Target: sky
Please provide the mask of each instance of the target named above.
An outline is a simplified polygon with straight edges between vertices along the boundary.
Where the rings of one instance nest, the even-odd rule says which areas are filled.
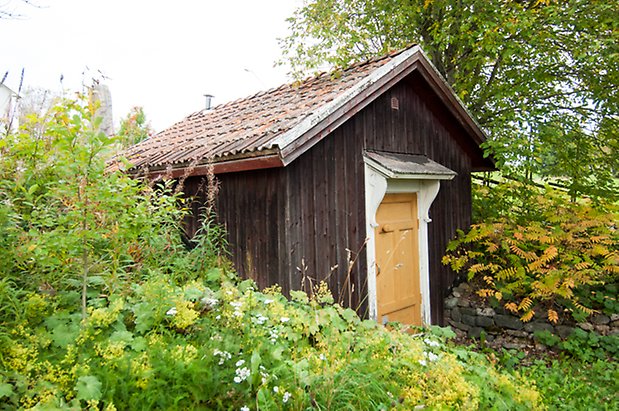
[[[40,87],[56,92],[72,92],[92,83],[92,78],[103,79],[111,91],[115,126],[135,106],[142,106],[151,125],[158,132],[192,113],[205,108],[204,94],[214,95],[214,106],[289,82],[286,67],[273,67],[282,54],[277,40],[287,34],[288,25],[285,20],[301,4],[301,0],[181,0],[173,1],[139,0],[31,0],[40,7],[25,6],[18,0],[0,0],[0,8],[21,14],[21,18],[0,20],[0,78],[8,71],[5,84],[17,92],[23,67],[24,73],[24,87]]]

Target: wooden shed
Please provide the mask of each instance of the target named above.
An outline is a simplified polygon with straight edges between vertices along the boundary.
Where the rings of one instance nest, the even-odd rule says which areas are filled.
[[[205,199],[200,187],[210,166],[221,184],[216,204],[219,221],[225,225],[233,262],[241,276],[254,279],[260,287],[278,284],[286,291],[307,288],[310,282],[326,281],[336,300],[358,310],[361,315],[383,322],[396,320],[413,324],[443,323],[443,300],[455,277],[440,261],[448,242],[459,228],[467,228],[471,218],[470,172],[492,169],[494,164],[484,157],[480,147],[485,135],[417,45],[387,56],[359,63],[339,72],[321,74],[300,83],[289,84],[193,114],[179,123],[131,148],[127,155],[135,170],[153,177],[183,178],[185,194],[194,197],[194,212]],[[195,219],[188,225],[191,232],[198,226]]]

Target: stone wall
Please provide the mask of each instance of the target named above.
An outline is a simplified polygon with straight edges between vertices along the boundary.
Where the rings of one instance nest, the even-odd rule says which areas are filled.
[[[543,317],[536,317],[530,322],[524,323],[516,316],[502,308],[494,308],[482,302],[480,298],[476,296],[468,283],[462,283],[453,289],[451,293],[445,300],[445,314],[446,322],[460,334],[465,334],[471,338],[479,338],[482,332],[485,332],[487,340],[491,341],[496,338],[508,336],[503,345],[507,348],[519,348],[523,344],[532,339],[535,332],[546,330],[562,338],[567,338],[572,332],[577,327],[587,331],[594,331],[602,335],[619,334],[619,313],[608,316],[601,314],[590,317],[587,322],[575,323],[565,320],[556,325],[552,325]],[[540,313],[543,310],[535,310]]]

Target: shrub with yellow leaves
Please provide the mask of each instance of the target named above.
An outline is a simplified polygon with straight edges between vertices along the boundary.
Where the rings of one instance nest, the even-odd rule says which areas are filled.
[[[515,209],[489,222],[473,225],[468,233],[460,232],[458,237],[449,244],[443,263],[450,266],[455,271],[467,275],[468,280],[478,285],[478,295],[500,304],[507,310],[520,316],[522,321],[529,321],[536,315],[543,315],[550,323],[559,323],[561,313],[569,313],[579,321],[592,314],[604,311],[608,314],[617,312],[616,290],[619,277],[619,233],[617,223],[619,216],[616,205],[605,205],[605,209],[587,200],[573,202],[563,193],[549,188],[539,192],[535,199],[536,215],[525,217]]]

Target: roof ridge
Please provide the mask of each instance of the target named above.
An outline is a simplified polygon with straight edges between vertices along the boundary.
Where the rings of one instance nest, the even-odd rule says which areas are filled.
[[[343,68],[334,68],[329,71],[325,71],[309,76],[302,80],[297,80],[283,83],[265,90],[260,90],[252,94],[222,103],[216,105],[209,109],[201,109],[192,113],[180,120],[175,122],[169,127],[155,134],[155,136],[161,134],[186,120],[196,118],[200,115],[205,115],[209,112],[214,112],[225,107],[229,108],[234,105],[243,102],[251,100],[259,96],[270,94],[287,87],[294,89],[299,89],[302,84],[310,84],[314,81],[326,76],[330,76],[339,72],[343,73],[348,72],[363,66],[381,61],[381,60],[393,58],[418,44],[412,43],[403,48],[391,51],[386,54],[374,56],[351,64]]]

